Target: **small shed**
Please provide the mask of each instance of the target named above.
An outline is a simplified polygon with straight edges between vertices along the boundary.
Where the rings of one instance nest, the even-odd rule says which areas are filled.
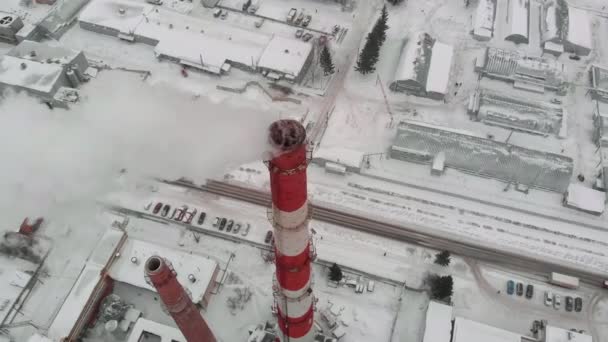
[[[568,188],[564,196],[564,205],[567,207],[579,210],[599,216],[605,211],[606,193],[585,187],[579,184],[573,183]]]
[[[437,154],[433,159],[432,167],[431,170],[431,174],[434,175],[438,176],[443,174],[445,169],[445,152],[442,151]]]

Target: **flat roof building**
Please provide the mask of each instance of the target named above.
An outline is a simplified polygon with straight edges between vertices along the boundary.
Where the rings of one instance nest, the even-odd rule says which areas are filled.
[[[570,6],[563,0],[556,0],[548,3],[542,7],[541,16],[541,39],[546,49],[549,42],[549,49],[556,50],[558,45],[563,46],[563,51],[574,53],[585,56],[589,55],[592,49],[592,45],[591,18],[586,10],[581,9]]]
[[[284,78],[289,81],[298,82],[303,78],[312,60],[312,44],[303,41],[234,27],[226,24],[193,17],[169,10],[163,7],[127,0],[97,0],[90,3],[82,12],[79,18],[79,24],[84,29],[116,37],[126,41],[139,42],[153,46],[156,56],[211,73],[219,75],[229,72],[230,68],[234,67],[249,71],[259,71],[271,78],[277,79]]]
[[[518,334],[470,320],[461,317],[457,317],[454,322],[454,329],[452,342],[470,342],[474,341],[495,342],[522,342],[522,336]]]
[[[506,19],[507,34],[505,36],[505,40],[511,41],[517,44],[528,43],[529,41],[529,0],[508,0],[508,11]]]
[[[491,39],[493,35],[494,29],[494,25],[496,9],[496,0],[479,0],[475,13],[473,15],[473,29],[472,33],[474,38],[481,41],[487,41]]]
[[[598,65],[592,65],[590,68],[590,73],[591,93],[594,99],[598,100],[608,101],[608,68],[603,67]]]
[[[452,333],[452,314],[453,308],[451,306],[434,301],[430,301],[427,310],[424,331],[424,336],[422,342],[441,342],[450,341]]]
[[[17,34],[24,26],[22,19],[18,16],[14,14],[0,11],[0,41],[14,44],[18,42]]]

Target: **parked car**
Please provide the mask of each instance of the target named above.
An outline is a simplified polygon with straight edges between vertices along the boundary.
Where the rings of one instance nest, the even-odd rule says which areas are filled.
[[[295,20],[295,24],[298,25],[300,25],[302,22],[304,18],[304,13],[302,10]]]
[[[513,280],[509,280],[508,282],[507,280],[507,293],[508,295],[512,295],[514,293],[515,287],[515,282]]]
[[[565,299],[565,307],[566,311],[571,312],[573,309],[574,303],[574,299],[570,296],[566,296]]]
[[[307,33],[302,36],[302,40],[305,42],[307,42],[313,38],[313,35],[311,33]]]
[[[176,209],[178,213],[174,212],[175,215],[172,218],[177,221],[183,221],[186,215],[188,208],[186,205],[184,205],[180,208]]]
[[[522,283],[520,282],[518,282],[516,286],[516,292],[518,296],[522,296],[524,292],[524,287]]]
[[[571,55],[568,57],[572,60],[580,61],[579,60],[581,59],[580,56],[576,55]]]
[[[218,228],[221,222],[221,218],[219,217],[215,217],[214,223],[212,225],[213,227]]]
[[[251,227],[250,224],[247,224],[247,225],[241,234],[243,236],[249,235],[248,234],[249,232]]]
[[[264,241],[265,243],[269,244],[271,241],[273,237],[273,233],[270,229],[269,231],[267,231]]]
[[[217,18],[218,17],[222,14],[222,9],[218,8],[213,11],[213,16]]]
[[[226,19],[227,15],[228,15],[228,11],[224,9],[221,10],[220,18],[222,19]]]
[[[170,205],[166,204],[163,207],[162,211],[161,209],[161,216],[163,217],[167,217],[168,213],[169,214],[171,207]]]
[[[187,210],[185,214],[184,221],[184,222],[189,224],[192,223],[193,220],[197,213],[197,209],[195,208],[190,209],[192,210]]]
[[[582,298],[578,297],[574,300],[574,308],[576,312],[581,312],[582,310],[583,303]]]
[[[562,101],[560,99],[556,98],[552,98],[550,101],[551,103],[556,104],[562,104]]]
[[[206,213],[202,211],[201,211],[200,215],[197,221],[198,225],[203,225],[206,217]]]
[[[302,29],[298,29],[297,31],[296,29],[295,37],[299,39],[300,38],[301,38],[304,33],[304,30]]]
[[[525,295],[527,299],[531,299],[533,297],[534,289],[533,285],[529,284],[526,286],[526,290]]]
[[[302,26],[305,27],[306,27],[310,24],[312,17],[311,15],[306,15],[302,22]]]
[[[153,203],[154,202],[150,202],[148,203],[144,206],[144,210],[148,211],[151,207]]]
[[[560,308],[561,304],[561,296],[556,294],[554,297],[554,307],[557,311]]]
[[[232,219],[228,221],[227,224],[226,230],[227,232],[231,232],[234,225],[234,221]]]
[[[291,8],[287,15],[286,20],[289,23],[293,22],[293,21],[297,14],[297,9],[295,8]]]
[[[153,210],[153,214],[158,214],[162,208],[163,206],[164,205],[160,202],[158,202],[155,206]]]
[[[227,221],[227,219],[226,218],[222,218],[219,226],[219,230],[222,231],[223,231],[226,225]]]
[[[545,293],[544,302],[546,306],[552,306],[553,304],[553,295],[550,291],[546,291]]]
[[[241,227],[241,224],[240,223],[236,223],[233,230],[233,233],[236,234],[240,231]]]

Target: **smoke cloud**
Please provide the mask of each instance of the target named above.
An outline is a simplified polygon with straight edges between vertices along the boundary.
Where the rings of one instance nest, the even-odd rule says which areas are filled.
[[[50,110],[36,100],[21,94],[12,94],[0,99],[0,157],[2,168],[0,180],[0,212],[12,222],[20,222],[24,216],[57,216],[76,211],[91,204],[102,195],[114,189],[121,169],[126,169],[130,175],[154,176],[172,179],[184,177],[200,182],[209,177],[220,177],[227,168],[258,159],[267,148],[267,127],[278,116],[267,107],[251,106],[241,108],[227,101],[212,103],[204,97],[198,99],[161,84],[153,86],[133,79],[138,76],[117,72],[104,72],[84,87],[81,102],[68,110]]]

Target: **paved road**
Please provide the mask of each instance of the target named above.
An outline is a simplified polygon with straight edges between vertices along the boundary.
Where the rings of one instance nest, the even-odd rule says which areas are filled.
[[[385,221],[380,221],[357,215],[338,209],[319,206],[311,203],[313,219],[393,239],[440,250],[448,250],[458,255],[492,263],[514,269],[547,276],[551,272],[559,272],[578,277],[584,282],[592,286],[599,287],[608,276],[598,271],[583,269],[576,265],[560,263],[544,259],[530,253],[497,250],[459,238],[451,236],[447,236],[443,233],[425,227],[413,225],[405,226]],[[269,206],[271,201],[270,194],[263,191],[244,187],[219,181],[209,180],[205,185],[199,186],[189,183],[165,181],[165,183],[182,186],[263,206]]]

